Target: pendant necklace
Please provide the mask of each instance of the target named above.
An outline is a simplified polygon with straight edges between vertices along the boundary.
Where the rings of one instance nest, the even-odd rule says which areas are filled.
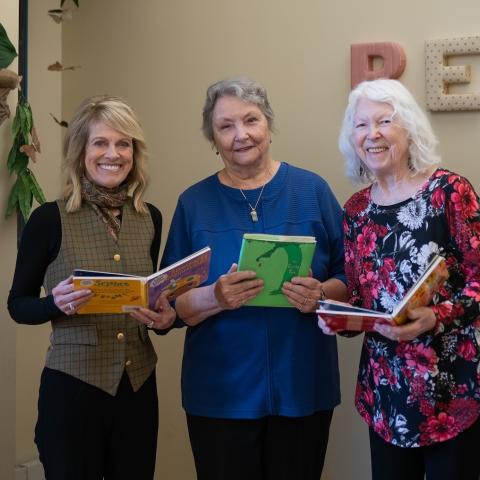
[[[253,222],[258,222],[258,218],[257,207],[261,198],[266,184],[269,180],[268,179],[262,186],[259,194],[255,203],[256,204],[252,206],[241,187],[236,187],[239,188],[241,194],[247,203],[250,209],[249,213]],[[224,171],[226,175],[230,180],[233,185],[236,184],[225,169]],[[270,173],[271,172],[267,171],[268,175],[268,177],[270,180]]]
[[[250,208],[250,215],[252,219],[253,222],[258,222],[258,215],[256,210],[259,202],[264,190],[266,184],[263,184],[259,195],[254,206],[251,205],[246,196],[241,188],[239,189],[242,195],[246,201]]]

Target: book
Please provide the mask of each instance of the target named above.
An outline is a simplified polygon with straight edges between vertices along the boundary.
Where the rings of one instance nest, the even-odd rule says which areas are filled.
[[[264,282],[264,288],[256,297],[245,304],[249,306],[293,307],[282,293],[283,282],[289,281],[295,276],[308,276],[316,245],[316,237],[306,236],[272,235],[268,234],[244,234],[241,247],[238,264],[238,271],[252,270],[256,272],[257,278],[261,278]]]
[[[210,247],[206,247],[147,277],[124,274],[77,269],[73,273],[73,279],[74,289],[90,289],[94,294],[90,301],[80,308],[77,313],[81,314],[100,313],[125,313],[143,307],[154,309],[157,299],[164,290],[169,292],[167,297],[169,301],[204,282],[208,278],[210,263],[211,251]]]
[[[319,306],[316,312],[332,330],[372,331],[377,323],[396,325],[402,325],[408,321],[407,310],[429,305],[434,296],[443,285],[449,275],[445,259],[441,256],[436,255],[416,282],[408,291],[404,297],[395,307],[391,313],[384,313],[369,309],[356,307],[346,303],[329,300],[319,301]]]

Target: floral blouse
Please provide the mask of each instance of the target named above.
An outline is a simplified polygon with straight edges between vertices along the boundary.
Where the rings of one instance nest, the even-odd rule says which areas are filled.
[[[425,269],[432,256],[438,252],[446,258],[450,277],[433,301],[437,322],[435,329],[407,342],[392,341],[374,332],[365,334],[359,369],[355,403],[360,414],[370,427],[387,442],[404,447],[426,446],[452,438],[473,424],[480,414],[480,308],[480,208],[479,199],[470,183],[463,177],[444,169],[437,169],[414,197],[394,205],[380,206],[372,202],[369,187],[353,195],[345,204],[344,215],[346,270],[351,304],[386,312],[390,312]]]

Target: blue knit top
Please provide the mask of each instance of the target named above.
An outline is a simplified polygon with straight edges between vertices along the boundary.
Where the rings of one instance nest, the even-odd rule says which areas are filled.
[[[242,307],[236,310],[223,311],[208,318],[196,326],[187,328],[182,369],[182,403],[188,413],[207,417],[251,419],[268,415],[303,416],[335,407],[340,401],[339,379],[336,338],[321,333],[314,313],[304,314],[293,308]],[[314,173],[283,163],[277,173],[266,185],[257,206],[258,222],[252,222],[249,205],[239,190],[220,183],[217,175],[213,175],[192,186],[180,195],[171,226],[161,265],[166,266],[207,245],[212,249],[211,274],[206,284],[213,283],[238,260],[242,237],[247,232],[293,235],[311,235],[316,237],[317,245],[312,266],[313,276],[322,281],[335,277],[345,282],[341,210],[327,183]],[[249,202],[254,206],[260,193],[260,189],[244,190]]]

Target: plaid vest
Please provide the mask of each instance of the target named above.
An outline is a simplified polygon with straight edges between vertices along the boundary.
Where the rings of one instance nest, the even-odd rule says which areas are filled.
[[[112,395],[116,394],[124,370],[126,370],[134,392],[139,389],[155,368],[157,358],[146,328],[127,314],[90,314],[82,315],[63,316],[51,322],[53,329],[47,354],[46,366],[69,374]],[[93,210],[85,204],[78,212],[66,213],[64,201],[58,200],[62,229],[62,240],[58,256],[47,268],[44,285],[46,292],[50,292],[60,281],[68,277],[76,268],[132,274],[146,276],[152,273],[152,262],[150,254],[151,245],[154,235],[154,227],[150,214],[143,215],[136,212],[130,201],[125,204],[122,211],[122,224],[117,244]]]

